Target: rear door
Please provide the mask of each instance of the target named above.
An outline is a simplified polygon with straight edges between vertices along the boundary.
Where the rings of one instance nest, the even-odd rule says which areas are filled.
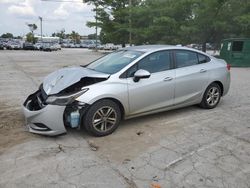
[[[207,64],[210,60],[210,58],[202,54],[197,53],[197,52],[186,50],[175,50],[175,63],[176,67],[175,94],[174,104],[177,105],[181,103],[185,104],[186,103],[191,103],[199,99],[203,93],[208,82],[209,72],[207,68]]]

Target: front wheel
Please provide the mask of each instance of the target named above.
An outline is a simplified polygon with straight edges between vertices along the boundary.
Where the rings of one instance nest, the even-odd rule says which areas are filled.
[[[92,105],[90,107],[86,113],[83,118],[83,125],[87,131],[94,135],[95,136],[105,136],[110,134],[114,132],[115,130],[119,125],[121,118],[121,112],[119,107],[116,103],[111,100],[105,99],[106,100],[102,100],[98,101]]]
[[[215,108],[218,104],[220,100],[221,96],[221,89],[219,85],[215,83],[211,83],[213,84],[210,84],[207,88],[205,92],[201,103],[200,104],[201,107],[203,108],[210,109]]]

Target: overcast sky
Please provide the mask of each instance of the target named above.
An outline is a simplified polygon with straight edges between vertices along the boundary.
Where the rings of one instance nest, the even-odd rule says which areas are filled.
[[[18,35],[22,36],[28,33],[29,29],[26,24],[29,23],[35,23],[39,28],[34,32],[40,35],[40,22],[38,18],[40,15],[43,19],[43,34],[50,36],[54,32],[61,31],[59,30],[65,29],[66,33],[69,33],[73,30],[77,32],[82,35],[91,34],[95,32],[95,28],[89,28],[85,25],[87,21],[94,21],[94,12],[92,12],[93,6],[86,4],[81,3],[83,0],[69,0],[77,3],[61,2],[47,2],[39,0],[0,0],[0,35],[7,32],[13,33],[15,36]],[[64,1],[62,0],[56,0],[59,1]]]

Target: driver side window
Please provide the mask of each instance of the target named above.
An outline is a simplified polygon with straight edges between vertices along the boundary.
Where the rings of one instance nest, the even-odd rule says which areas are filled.
[[[160,52],[156,52],[149,55],[143,59],[138,63],[138,69],[143,69],[148,71],[151,73],[159,72],[163,71],[168,70],[171,68],[171,52],[169,51],[158,51]]]
[[[171,57],[171,51],[160,51],[151,54],[147,56],[141,60],[136,64],[129,69],[127,71],[127,77],[133,77],[135,72],[140,69],[143,69],[148,71],[151,73],[161,72],[162,71],[169,70],[172,68]]]

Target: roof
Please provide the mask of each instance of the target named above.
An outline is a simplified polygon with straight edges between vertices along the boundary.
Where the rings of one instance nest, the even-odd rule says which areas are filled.
[[[127,50],[140,51],[144,52],[148,52],[160,49],[166,49],[174,47],[175,46],[169,45],[143,45],[139,46],[135,46],[124,48]]]
[[[140,51],[145,53],[150,52],[161,50],[173,50],[171,49],[180,50],[187,50],[200,53],[210,57],[211,58],[212,56],[203,52],[202,51],[187,47],[183,46],[176,45],[178,46],[172,45],[143,45],[139,46],[135,46],[119,49],[122,50],[127,50],[136,51]]]
[[[204,53],[195,49],[177,45],[178,46],[172,45],[142,45],[140,46],[134,46],[121,49],[124,50],[129,50],[145,52],[150,52],[160,50],[169,50],[173,49],[188,50],[194,51],[202,53]]]

